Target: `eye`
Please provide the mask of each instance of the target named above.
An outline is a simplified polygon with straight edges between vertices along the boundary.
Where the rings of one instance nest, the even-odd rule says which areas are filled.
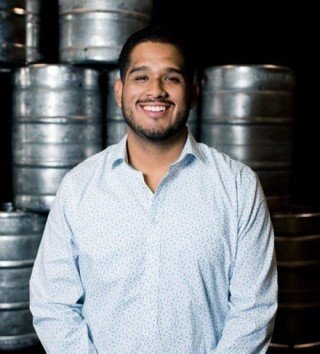
[[[175,83],[179,83],[181,82],[180,78],[179,78],[175,76],[168,76],[167,78],[166,76],[166,81],[169,81]]]
[[[145,81],[149,78],[145,75],[139,75],[141,76],[136,76],[134,79],[134,80],[139,81]]]

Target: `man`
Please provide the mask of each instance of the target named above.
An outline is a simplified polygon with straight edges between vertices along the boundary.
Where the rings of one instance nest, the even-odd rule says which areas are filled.
[[[80,164],[68,173],[61,184],[49,216],[30,282],[31,304],[35,328],[47,353],[176,353],[265,353],[270,340],[277,303],[277,286],[273,231],[263,192],[255,173],[248,167],[201,143],[197,143],[186,125],[188,114],[196,99],[198,88],[193,81],[194,73],[193,65],[183,46],[171,35],[162,30],[150,27],[136,33],[127,40],[119,59],[121,79],[115,83],[116,101],[122,108],[127,125],[127,135],[117,144],[111,146]]]

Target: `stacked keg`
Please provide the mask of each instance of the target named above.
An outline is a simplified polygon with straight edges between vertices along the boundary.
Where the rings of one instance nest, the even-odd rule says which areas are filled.
[[[11,203],[7,203],[2,205],[0,212],[0,350],[10,350],[22,348],[35,344],[38,340],[32,324],[32,317],[29,307],[29,281],[34,260],[36,256],[46,219],[46,216],[15,210]]]
[[[289,206],[292,168],[293,132],[292,110],[293,112],[292,91],[295,79],[289,68],[269,65],[235,66],[208,67],[204,72],[202,91],[201,140],[235,159],[243,162],[255,170],[263,187],[271,213],[275,232],[275,247],[278,271],[279,304],[272,341],[268,353],[320,353],[320,331],[317,323],[320,313],[320,284],[318,276],[320,269],[320,212]]]
[[[35,62],[42,58],[39,50],[39,26],[40,4],[40,0],[2,0],[0,3],[0,62],[19,63],[26,63]]]
[[[270,351],[272,353],[320,353],[320,332],[318,323],[320,315],[320,284],[319,280],[320,268],[320,212],[303,207],[291,207],[286,210],[275,212],[272,217],[275,233],[275,247],[278,269],[279,291],[279,304]]]
[[[60,58],[62,62],[83,63],[95,62],[104,63],[116,63],[122,46],[129,35],[145,27],[151,22],[152,6],[152,0],[128,0],[124,1],[108,0],[60,0],[59,4],[60,24]]]
[[[125,121],[123,117],[122,110],[116,103],[114,95],[114,84],[116,80],[120,79],[120,73],[118,69],[112,69],[107,72],[107,85],[106,98],[107,96],[106,105],[106,117],[105,121],[106,133],[106,146],[108,146],[119,142],[126,133],[126,125]]]
[[[25,348],[37,343],[38,339],[32,324],[32,317],[29,307],[29,281],[33,265],[44,228],[46,218],[45,216],[14,209],[13,203],[5,203],[0,208],[0,350],[13,350]],[[6,77],[1,86],[5,83],[7,89],[1,93],[1,106],[6,107],[0,110],[1,114],[2,128],[7,130],[1,134],[10,134],[12,107],[7,107],[12,101],[11,91],[12,85],[12,73],[17,65],[35,62],[42,58],[39,48],[39,32],[40,0],[5,0],[0,2],[0,62],[6,69],[0,68],[1,74],[1,79],[4,79],[2,74],[6,72]],[[10,161],[11,153],[6,152],[4,159]],[[11,193],[6,190],[6,199]],[[5,187],[10,190],[10,184]]]
[[[45,212],[49,211],[60,183],[65,174],[74,166],[90,156],[100,151],[102,147],[101,136],[101,112],[100,95],[98,81],[98,72],[91,69],[74,67],[60,64],[56,65],[36,64],[16,70],[14,86],[13,121],[13,162],[15,203],[19,208],[37,212]]]
[[[12,155],[13,175],[13,198],[18,210],[11,204],[6,204],[0,214],[0,349],[10,350],[27,347],[38,341],[32,325],[32,317],[28,308],[29,296],[28,285],[33,263],[41,237],[47,214],[51,207],[61,180],[68,171],[80,162],[103,149],[102,132],[102,109],[100,80],[100,69],[105,70],[116,62],[122,46],[130,34],[148,25],[151,20],[152,0],[133,0],[122,2],[114,0],[59,0],[60,34],[60,63],[50,64],[38,62],[43,59],[40,52],[39,41],[41,19],[40,15],[45,4],[37,0],[2,0],[0,4],[0,61],[6,69],[0,67],[1,77],[9,71],[13,89],[10,109],[5,110],[5,119],[9,121],[12,128]],[[118,142],[118,138],[113,135],[113,141]],[[84,67],[90,63],[91,67]],[[4,111],[0,109],[2,116]]]
[[[294,78],[289,68],[269,65],[236,66],[228,65],[207,68],[204,72],[202,90],[201,141],[234,158],[245,163],[257,172],[268,201],[270,207],[284,204],[290,199],[292,166],[293,132],[293,122],[292,118],[293,104],[293,90]]]

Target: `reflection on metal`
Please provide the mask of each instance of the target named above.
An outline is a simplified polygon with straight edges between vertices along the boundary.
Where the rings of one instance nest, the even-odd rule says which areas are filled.
[[[40,4],[40,0],[4,0],[0,2],[0,62],[15,63],[30,63],[39,61],[41,57],[39,50],[39,26]]]
[[[126,124],[122,112],[122,110],[116,103],[114,95],[114,84],[116,80],[120,78],[120,74],[118,69],[114,69],[109,71],[107,75],[108,75],[107,84],[107,96],[106,119],[106,146],[118,143],[122,139],[126,133]]]
[[[87,62],[95,62],[114,63],[117,61],[121,48],[128,37],[133,33],[145,27],[151,22],[152,4],[152,0],[128,0],[124,1],[110,0],[60,0],[59,6],[60,22],[60,59],[64,62],[82,63]]]
[[[275,247],[278,270],[279,296],[279,305],[272,342],[274,347],[284,345],[293,349],[313,348],[316,343],[320,343],[320,333],[317,324],[320,313],[320,284],[319,280],[320,262],[320,211],[302,207],[290,207],[289,209],[275,212],[271,215],[275,232]]]
[[[205,70],[202,84],[203,90],[201,125],[201,141],[227,154],[231,157],[248,165],[255,170],[259,177],[265,193],[270,203],[284,201],[289,198],[291,185],[293,137],[292,115],[293,111],[293,91],[294,79],[293,74],[289,68],[269,65],[235,66],[230,65],[226,66],[209,67]]]
[[[45,216],[28,213],[23,212],[15,209],[11,203],[7,203],[0,209],[0,350],[14,350],[24,348],[32,345],[38,342],[38,338],[32,325],[32,316],[29,310],[29,284],[33,263],[36,256],[46,220]]]
[[[13,130],[14,193],[16,205],[21,209],[44,212],[50,209],[59,185],[63,177],[72,167],[101,150],[101,109],[100,94],[98,84],[98,72],[91,69],[78,68],[65,65],[52,65],[38,64],[25,68],[18,69],[15,76],[13,115],[14,115]]]

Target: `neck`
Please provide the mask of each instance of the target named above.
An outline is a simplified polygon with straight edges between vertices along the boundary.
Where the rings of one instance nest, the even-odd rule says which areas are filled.
[[[182,151],[186,141],[188,131],[186,127],[176,135],[165,141],[159,142],[160,141],[154,142],[145,140],[133,133],[133,132],[130,128],[126,129],[128,133],[127,146],[129,164],[134,168],[145,173],[160,172],[168,169],[170,164],[174,163],[179,157]]]

